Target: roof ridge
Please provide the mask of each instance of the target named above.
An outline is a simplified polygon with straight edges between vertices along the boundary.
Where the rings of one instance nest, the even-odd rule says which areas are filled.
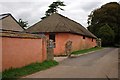
[[[11,15],[10,13],[5,13],[7,14],[0,14],[0,20],[1,20]]]
[[[9,13],[3,13],[5,14],[0,14],[0,16],[8,15],[12,15]]]
[[[64,23],[64,26],[66,21],[60,17],[62,19],[61,21]],[[69,27],[65,26],[66,28],[69,29],[70,31],[73,31]],[[67,24],[69,26],[69,24]],[[64,21],[63,20],[64,20]],[[65,21],[65,22],[64,22]],[[71,26],[71,25],[70,26]]]
[[[73,20],[69,19],[69,18],[62,15],[58,13],[57,14],[64,18],[73,22],[76,22]],[[82,32],[84,36],[84,31],[79,28],[81,27],[75,26],[78,27],[81,32],[82,30]],[[63,19],[67,24],[71,26],[72,28],[72,26],[73,25],[69,24],[68,23],[67,21]],[[74,30],[72,30],[69,28],[72,32]],[[80,26],[82,26],[81,24]],[[78,24],[79,26],[79,23]]]
[[[79,23],[65,16],[61,15],[62,14],[56,13],[57,14],[72,21],[82,26],[81,26],[84,27]],[[55,13],[54,13],[55,14]]]

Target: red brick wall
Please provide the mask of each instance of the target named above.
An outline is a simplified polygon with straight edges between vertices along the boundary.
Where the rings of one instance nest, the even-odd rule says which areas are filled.
[[[41,62],[45,60],[46,60],[46,45],[44,40],[42,39],[32,39],[26,38],[28,39],[20,38],[14,38],[2,37],[2,70],[9,69],[11,67],[15,68],[17,67],[21,67],[29,64],[35,62]],[[0,38],[1,40],[1,36]]]

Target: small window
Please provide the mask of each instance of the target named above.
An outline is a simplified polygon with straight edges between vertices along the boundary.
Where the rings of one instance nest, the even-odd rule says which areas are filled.
[[[83,39],[85,39],[85,36],[83,36]]]
[[[55,34],[54,33],[50,33],[49,35],[49,39],[53,40],[54,43],[55,41]]]
[[[92,41],[93,43],[93,39],[92,37]]]

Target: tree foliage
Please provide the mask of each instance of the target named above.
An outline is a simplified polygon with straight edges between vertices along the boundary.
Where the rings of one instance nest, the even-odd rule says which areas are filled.
[[[94,34],[97,36],[100,34],[98,32],[100,28],[106,24],[108,24],[113,31],[114,29],[115,37],[115,42],[114,43],[120,44],[120,21],[119,23],[120,19],[120,4],[116,2],[112,2],[108,3],[104,5],[103,5],[99,8],[92,11],[90,15],[88,17],[88,30],[89,30]]]
[[[103,45],[105,46],[113,44],[115,35],[114,36],[114,31],[111,29],[109,25],[106,24],[100,28],[98,32],[98,38],[99,36],[102,40]]]
[[[21,19],[20,18],[18,22],[20,26],[24,29],[28,27],[28,21],[24,21]]]
[[[49,9],[45,12],[45,16],[40,19],[43,19],[49,16],[53,13],[59,12],[58,11],[58,9],[63,10],[65,10],[60,7],[61,6],[67,6],[64,4],[65,3],[59,0],[55,2],[54,1],[51,5],[50,3]]]

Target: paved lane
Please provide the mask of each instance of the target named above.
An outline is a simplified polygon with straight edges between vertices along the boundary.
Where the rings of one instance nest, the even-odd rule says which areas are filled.
[[[85,55],[75,58],[68,58],[61,62],[60,63],[58,66],[51,68],[47,70],[41,71],[31,75],[26,76],[25,78],[106,78],[107,75],[110,78],[117,78],[118,76],[118,48],[106,48],[92,53],[90,54]]]

